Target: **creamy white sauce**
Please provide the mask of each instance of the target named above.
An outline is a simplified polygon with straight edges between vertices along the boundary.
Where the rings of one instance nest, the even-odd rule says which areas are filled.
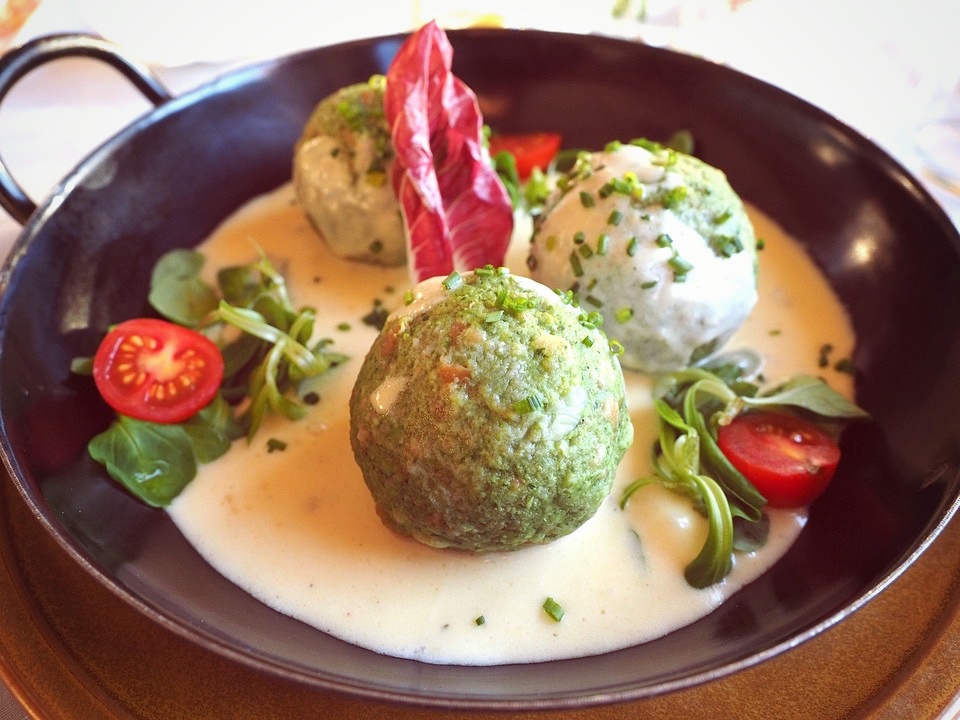
[[[314,383],[322,399],[301,422],[269,419],[251,446],[239,441],[223,458],[205,467],[168,511],[185,536],[219,572],[270,606],[347,641],[383,653],[436,663],[493,664],[542,661],[600,653],[647,641],[697,620],[777,561],[801,532],[805,513],[771,510],[771,539],[760,552],[739,556],[726,581],[702,591],[687,586],[682,569],[698,553],[707,529],[686,499],[653,485],[642,489],[622,512],[617,504],[624,484],[650,471],[650,448],[657,429],[646,377],[625,372],[636,441],[619,469],[615,487],[596,515],[576,532],[551,544],[503,554],[477,555],[431,548],[389,532],[381,523],[350,451],[348,401],[355,376],[377,331],[360,322],[378,297],[388,308],[399,308],[408,283],[406,271],[339,261],[319,241],[296,206],[289,186],[251,204],[225,223],[203,247],[211,279],[219,266],[253,261],[259,244],[285,272],[296,304],[318,307],[318,334],[335,338],[335,348],[353,358]],[[771,381],[803,372],[825,375],[836,388],[851,394],[850,377],[817,367],[820,346],[831,342],[836,359],[851,354],[854,338],[843,309],[805,253],[758,211],[751,212],[759,236],[767,241],[761,256],[760,304],[728,347],[754,348],[767,358],[766,375]],[[566,611],[562,622],[554,622],[541,607],[550,596]],[[522,241],[507,260],[518,275],[524,267]],[[268,452],[268,438],[285,440],[287,450]],[[382,389],[385,409],[395,388]]]

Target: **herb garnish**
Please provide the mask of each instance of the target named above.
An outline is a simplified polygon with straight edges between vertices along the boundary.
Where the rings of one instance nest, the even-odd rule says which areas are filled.
[[[224,379],[214,401],[186,422],[169,424],[146,422],[119,415],[108,429],[91,439],[88,450],[92,458],[105,466],[109,474],[143,501],[154,506],[167,506],[195,476],[198,463],[208,463],[224,454],[234,440],[244,436],[251,440],[270,411],[295,420],[306,414],[306,403],[294,396],[302,380],[322,374],[347,358],[328,349],[331,340],[323,339],[311,344],[315,315],[312,307],[294,308],[288,295],[284,278],[263,254],[253,263],[221,269],[214,289],[199,277],[205,257],[195,250],[178,249],[161,256],[152,273],[148,302],[165,318],[205,333],[217,340],[225,363]],[[87,366],[77,360],[72,365],[76,370]]]
[[[563,618],[565,613],[563,607],[555,600],[551,597],[547,597],[542,606],[543,609],[550,618],[559,623]]]
[[[868,417],[864,411],[818,378],[801,375],[764,393],[745,376],[739,365],[732,364],[686,369],[663,376],[654,387],[654,404],[659,417],[659,435],[652,474],[634,481],[625,488],[619,504],[624,507],[635,492],[645,485],[658,483],[674,491],[689,495],[708,521],[708,536],[699,554],[685,569],[685,578],[692,587],[704,588],[721,581],[731,570],[734,551],[754,547],[765,538],[767,520],[763,511],[767,501],[720,451],[716,441],[716,428],[746,409],[763,407],[779,411],[797,410],[811,414],[823,420],[856,419]]]

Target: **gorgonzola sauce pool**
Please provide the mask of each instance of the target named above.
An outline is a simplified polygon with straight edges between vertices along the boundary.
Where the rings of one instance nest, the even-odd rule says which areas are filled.
[[[617,504],[624,485],[649,471],[656,424],[647,377],[625,372],[636,439],[619,469],[614,489],[595,516],[573,534],[547,545],[503,554],[475,555],[431,548],[392,533],[380,523],[349,446],[348,400],[354,378],[377,331],[361,322],[378,300],[389,310],[400,306],[409,282],[405,268],[388,269],[338,260],[325,249],[294,202],[290,185],[245,206],[203,245],[210,281],[219,266],[252,262],[262,247],[287,277],[295,304],[318,308],[317,334],[335,339],[335,347],[352,360],[318,379],[311,388],[322,398],[300,422],[269,418],[251,445],[239,441],[224,457],[205,467],[168,510],[187,540],[222,574],[271,607],[347,641],[381,653],[429,662],[475,665],[544,661],[606,652],[650,640],[701,618],[776,562],[802,530],[806,513],[772,510],[770,540],[759,552],[737,556],[733,570],[723,583],[699,591],[685,584],[683,569],[698,552],[706,533],[705,523],[684,498],[655,486],[644,487],[622,511]],[[760,302],[727,349],[752,348],[766,358],[765,375],[771,383],[799,373],[823,375],[838,391],[852,393],[850,377],[819,366],[820,347],[829,342],[835,358],[850,357],[854,338],[843,308],[801,248],[760,212],[750,209],[758,236],[767,241],[761,253]],[[561,605],[566,615],[557,623],[542,608],[548,596]],[[517,242],[507,262],[522,275],[524,241]],[[286,442],[286,450],[270,452],[267,441],[273,438]]]

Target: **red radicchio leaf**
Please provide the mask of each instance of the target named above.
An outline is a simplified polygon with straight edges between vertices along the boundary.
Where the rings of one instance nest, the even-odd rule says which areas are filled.
[[[408,250],[408,264],[415,282],[457,270],[470,270],[489,264],[502,265],[512,232],[513,214],[510,197],[487,158],[482,146],[482,117],[474,92],[451,73],[453,51],[445,32],[433,21],[413,33],[399,49],[387,73],[384,106],[395,152],[392,181],[405,221]]]

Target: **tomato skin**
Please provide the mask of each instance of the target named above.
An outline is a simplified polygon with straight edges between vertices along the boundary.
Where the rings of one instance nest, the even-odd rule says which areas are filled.
[[[219,389],[224,371],[223,357],[215,343],[196,331],[164,320],[149,318],[139,318],[121,322],[104,337],[93,359],[93,378],[102,397],[118,413],[141,420],[159,423],[177,423],[189,418],[212,401]]]
[[[770,506],[788,508],[808,505],[825,490],[833,476],[840,458],[840,449],[833,437],[819,427],[804,419],[788,414],[761,411],[740,414],[729,423],[719,428],[717,441],[720,448],[730,461],[767,499]]]
[[[489,149],[492,157],[503,151],[511,153],[514,157],[516,164],[518,176],[522,180],[529,178],[535,166],[544,171],[556,155],[560,148],[562,139],[558,133],[538,132],[536,133],[492,135],[489,140]]]

